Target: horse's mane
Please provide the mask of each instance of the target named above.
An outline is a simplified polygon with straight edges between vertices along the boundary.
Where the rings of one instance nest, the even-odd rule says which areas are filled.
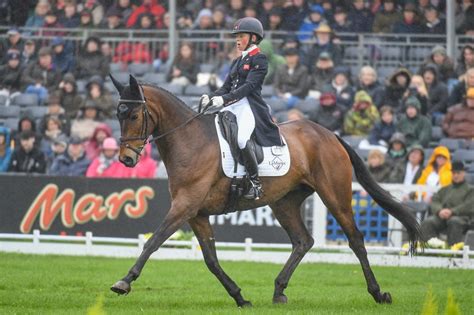
[[[152,87],[153,88],[158,90],[162,92],[173,99],[174,100],[185,108],[191,111],[195,112],[192,108],[188,106],[185,102],[169,91],[164,88],[161,87],[151,83],[140,83],[144,86]]]

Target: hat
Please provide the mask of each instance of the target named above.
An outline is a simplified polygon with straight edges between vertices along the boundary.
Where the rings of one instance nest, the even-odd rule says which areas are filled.
[[[445,56],[447,55],[446,47],[445,49],[444,47],[440,45],[437,45],[432,49],[431,54],[432,55],[433,55],[437,53],[441,54]]]
[[[461,161],[455,161],[453,162],[452,163],[452,172],[458,172],[463,171],[465,170],[465,166],[463,162]]]
[[[69,139],[68,144],[78,145],[76,144],[82,144],[83,142],[83,141],[80,137],[76,136],[73,136]]]
[[[335,103],[336,101],[336,93],[335,95],[334,91],[329,91],[329,90],[321,93],[320,98],[320,103],[323,107],[324,105],[322,103],[327,100],[331,100],[331,104]]]
[[[20,133],[20,139],[22,140],[26,140],[31,138],[35,138],[35,133],[31,130],[25,130]]]
[[[413,96],[411,96],[405,101],[405,105],[407,109],[408,107],[412,107],[416,108],[419,111],[421,108],[421,104],[417,97]]]
[[[318,59],[322,59],[329,60],[331,59],[331,55],[328,52],[324,51],[320,53]]]
[[[288,48],[284,50],[284,55],[287,56],[294,55],[298,55],[299,53],[298,49],[296,48]]]
[[[52,55],[52,53],[51,48],[47,47],[43,47],[39,50],[38,54],[39,56]]]
[[[319,33],[331,33],[332,31],[332,29],[326,24],[319,24],[319,25],[314,31],[314,32]]]
[[[53,144],[56,145],[61,145],[65,147],[66,147],[69,141],[69,140],[66,135],[62,134],[60,134],[55,140],[54,138]]]
[[[20,58],[20,53],[17,51],[9,51],[7,54],[7,60],[19,60]]]
[[[19,30],[17,29],[19,28],[13,27],[9,29],[7,33],[7,35],[15,35],[20,34]]]
[[[51,42],[51,46],[53,47],[61,45],[65,45],[63,44],[65,43],[63,38],[61,37],[55,37]]]
[[[355,94],[354,101],[355,103],[368,102],[366,103],[373,104],[371,96],[365,91],[363,89]]]
[[[425,154],[424,149],[421,145],[417,144],[413,144],[413,145],[409,147],[408,151],[408,155],[412,152],[416,150],[419,150],[421,152],[422,156],[422,160],[424,160],[424,156]]]
[[[390,139],[389,142],[391,144],[395,142],[399,142],[403,144],[404,146],[406,143],[406,139],[404,134],[400,132],[395,132]]]
[[[65,83],[69,83],[74,84],[76,83],[76,80],[73,74],[68,72],[64,75],[63,80]]]
[[[107,149],[112,150],[118,150],[119,148],[119,147],[116,140],[112,137],[105,138],[102,145],[102,149],[107,150]]]
[[[470,89],[469,87],[466,93],[466,98],[469,99],[474,99],[474,87],[470,87]]]
[[[344,75],[348,78],[349,78],[349,74],[350,70],[348,67],[344,66],[338,66],[334,68],[334,72],[333,73],[334,77],[339,74],[343,74]]]
[[[25,41],[25,45],[34,45],[35,44],[34,40],[30,39],[28,39]]]
[[[324,9],[321,5],[315,4],[316,5],[311,5],[310,8],[310,12],[313,13],[317,13],[321,15],[323,15],[324,11]]]
[[[115,6],[111,6],[107,11],[106,13],[106,17],[110,17],[115,16],[121,18],[122,16],[122,12],[116,7]]]

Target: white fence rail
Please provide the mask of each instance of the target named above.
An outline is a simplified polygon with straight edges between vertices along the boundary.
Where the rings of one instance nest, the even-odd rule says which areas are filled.
[[[138,256],[142,249],[146,240],[144,235],[139,235],[138,239],[102,237],[93,236],[91,232],[87,232],[85,236],[71,236],[43,235],[36,229],[33,234],[0,234],[0,252],[7,252],[37,254],[49,254],[83,256],[127,257],[134,258]],[[406,250],[398,247],[367,246],[371,265],[389,266],[426,267],[474,269],[474,252],[465,245],[462,251],[427,249],[419,255],[413,257],[407,256]],[[285,263],[292,248],[290,244],[272,244],[254,243],[249,238],[243,243],[217,242],[219,258],[223,260],[280,263]],[[312,263],[358,264],[358,260],[348,246],[335,245],[331,246],[324,245],[322,246],[314,246],[312,251],[305,256],[303,262]],[[202,253],[197,241],[194,237],[192,241],[167,240],[163,247],[152,256],[153,259],[174,259],[197,260],[202,259]]]

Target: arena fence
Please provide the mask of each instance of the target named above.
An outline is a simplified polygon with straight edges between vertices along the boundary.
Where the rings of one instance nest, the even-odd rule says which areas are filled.
[[[93,236],[91,232],[87,232],[85,236],[73,236],[41,235],[38,229],[31,234],[14,234],[4,233],[0,234],[0,251],[14,253],[67,255],[78,256],[95,256],[136,258],[142,250],[146,240],[145,235],[139,235],[137,239],[129,238],[121,238],[99,237]],[[399,247],[393,247],[367,246],[370,261],[372,265],[387,266],[421,267],[440,268],[474,269],[474,251],[470,250],[469,246],[464,246],[462,251],[426,249],[414,257],[407,256],[407,250]],[[287,260],[291,250],[291,244],[275,244],[253,243],[251,238],[247,238],[244,243],[222,242],[217,242],[218,256],[221,260],[263,262],[283,264]],[[190,241],[169,240],[150,258],[163,260],[170,259],[199,260],[203,259],[202,252],[195,237]],[[315,245],[302,261],[306,263],[321,263],[358,264],[357,258],[347,246],[321,246]]]

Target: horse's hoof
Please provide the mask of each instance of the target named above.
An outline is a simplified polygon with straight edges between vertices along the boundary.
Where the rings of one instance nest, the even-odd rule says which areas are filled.
[[[273,304],[287,304],[288,300],[289,299],[285,296],[287,295],[281,294],[283,295],[275,296],[273,298]]]
[[[131,288],[130,284],[122,280],[121,280],[117,282],[110,288],[113,292],[114,292],[120,295],[124,295],[128,294],[131,290]]]
[[[238,304],[239,308],[251,308],[253,306],[251,302],[249,301],[245,301],[245,300],[242,302]]]
[[[390,293],[388,292],[380,292],[377,297],[376,302],[380,304],[392,304],[392,298]]]

